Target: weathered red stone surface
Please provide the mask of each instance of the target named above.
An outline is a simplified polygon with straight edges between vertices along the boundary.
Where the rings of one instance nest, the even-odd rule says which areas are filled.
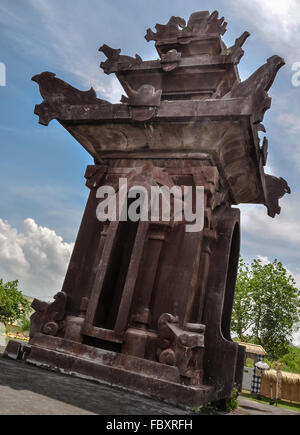
[[[95,164],[87,168],[86,179],[90,194],[65,281],[53,304],[34,301],[30,345],[23,351],[19,346],[9,345],[6,355],[17,358],[25,358],[28,362],[119,385],[179,404],[194,407],[213,401],[229,398],[235,384],[241,385],[243,365],[243,348],[231,340],[230,327],[240,246],[240,211],[231,207],[242,203],[265,204],[271,218],[280,213],[279,199],[290,190],[286,181],[264,173],[268,152],[267,138],[261,145],[258,132],[265,130],[261,123],[272,102],[267,93],[284,61],[278,56],[273,56],[245,82],[240,81],[237,66],[244,53],[242,47],[250,33],[246,32],[228,49],[220,37],[226,32],[226,24],[217,12],[197,12],[191,16],[188,23],[180,17],[172,17],[167,25],[156,25],[156,32],[147,30],[146,40],[154,40],[161,60],[144,62],[138,54],[134,59],[104,44],[100,49],[108,59],[100,64],[106,74],[115,73],[127,94],[118,105],[98,99],[93,89],[86,92],[78,91],[47,71],[33,78],[39,85],[44,102],[34,109],[41,123],[46,125],[54,118],[94,157]],[[120,178],[127,178],[129,185],[158,186],[205,186],[205,226],[200,233],[186,233],[185,223],[161,222],[99,222],[96,217],[98,186],[107,185],[117,188]]]

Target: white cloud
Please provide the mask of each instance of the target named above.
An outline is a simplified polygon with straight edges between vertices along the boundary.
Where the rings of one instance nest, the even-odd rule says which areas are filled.
[[[82,30],[78,32],[79,24],[82,19],[82,15],[76,11],[73,16],[73,20],[66,20],[65,17],[69,10],[50,3],[42,0],[29,0],[29,2],[39,13],[47,31],[49,44],[53,49],[62,67],[76,76],[83,85],[87,87],[93,86],[96,92],[114,103],[119,102],[123,90],[115,76],[106,76],[99,67],[96,49],[94,56],[91,55],[90,46],[90,33]]]
[[[300,241],[300,228],[299,213],[300,205],[298,201],[294,200],[288,195],[279,201],[282,209],[281,214],[272,219],[267,215],[267,209],[263,206],[242,205],[239,207],[242,211],[242,228],[244,232],[256,238],[259,234],[259,241],[264,240],[270,240],[274,242],[283,243],[287,244],[293,248],[298,248]]]
[[[279,116],[279,120],[285,127],[291,135],[296,135],[299,139],[300,131],[299,116],[295,113],[281,113]]]
[[[269,261],[268,257],[259,255],[257,255],[257,259],[261,261],[262,265],[264,266],[268,264],[270,264],[270,259]]]
[[[74,244],[65,243],[62,238],[53,231],[45,227],[38,226],[33,219],[26,219],[24,222],[24,229],[21,233],[7,222],[0,219],[0,277],[7,281],[19,279],[19,289],[26,295],[48,300],[61,290],[62,285]]]
[[[113,103],[119,102],[121,95],[124,91],[114,75],[108,76],[103,73],[99,66],[100,62],[100,55],[96,52],[101,44],[97,39],[97,30],[103,14],[112,7],[108,4],[93,2],[94,14],[89,15],[89,22],[87,25],[86,6],[78,2],[47,2],[43,0],[26,0],[26,14],[23,9],[12,6],[8,9],[0,6],[0,20],[4,27],[11,29],[10,38],[20,45],[25,46],[28,55],[39,58],[41,63],[48,63],[53,68],[64,71],[74,76],[83,91],[93,87],[100,98],[104,98]],[[36,32],[32,33],[32,26],[36,27]],[[100,16],[100,21],[95,17]],[[71,19],[68,17],[72,14]]]
[[[278,120],[283,129],[282,131],[285,136],[285,146],[281,149],[284,155],[291,165],[295,166],[298,171],[300,170],[300,151],[299,140],[300,132],[299,115],[300,111],[299,107],[293,109],[293,112],[287,113],[285,107],[285,111],[278,116]],[[300,93],[300,88],[296,91]]]
[[[280,0],[238,0],[230,0],[231,5],[238,15],[245,19],[260,34],[260,38],[262,38],[272,46],[274,50],[278,50],[279,54],[285,54],[287,60],[290,64],[300,59],[300,49],[299,45],[300,27],[300,4],[298,0],[286,0],[283,2]]]

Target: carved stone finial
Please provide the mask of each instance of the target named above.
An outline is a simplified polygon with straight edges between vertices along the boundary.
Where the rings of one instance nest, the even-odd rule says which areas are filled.
[[[39,85],[40,93],[44,100],[42,104],[35,106],[35,114],[39,116],[39,122],[44,125],[48,125],[51,120],[56,118],[58,110],[64,105],[76,105],[101,104],[111,105],[109,102],[97,98],[95,90],[92,88],[88,91],[80,91],[62,80],[57,78],[55,74],[50,72],[44,72],[31,78],[35,82]]]
[[[227,26],[227,22],[225,22],[224,17],[220,18],[218,11],[214,11],[211,15],[208,11],[197,12],[192,14],[188,22],[187,29],[184,30],[184,33],[189,31],[194,34],[200,35],[207,34],[218,34],[223,35],[226,31]]]
[[[173,49],[166,53],[167,54],[162,54],[161,61],[162,68],[164,72],[170,72],[177,68],[181,59],[182,55],[182,54],[177,52],[177,50]]]
[[[31,307],[36,311],[31,317],[31,321],[30,338],[32,338],[38,333],[43,333],[47,335],[55,336],[61,327],[62,326],[62,322],[65,316],[66,312],[67,294],[63,292],[59,292],[58,294],[54,296],[54,302],[50,303],[42,302],[36,299],[32,302]]]
[[[157,24],[155,27],[157,31],[155,34],[151,29],[147,29],[147,33],[145,37],[148,42],[152,40],[156,41],[163,40],[171,40],[179,36],[180,36],[181,31],[179,30],[183,28],[186,26],[186,22],[183,18],[179,17],[172,16],[169,21],[167,25],[165,25]]]
[[[223,97],[223,99],[242,98],[251,98],[252,104],[252,108],[253,122],[254,124],[262,122],[266,111],[271,107],[271,99],[268,95],[268,91],[272,85],[280,68],[285,65],[285,61],[279,56],[275,55],[267,60],[267,63],[261,67],[245,81],[235,84],[230,92]]]
[[[145,37],[147,41],[153,40],[157,42],[172,42],[182,38],[192,38],[206,35],[207,34],[214,34],[223,35],[226,31],[227,24],[224,20],[224,17],[220,18],[218,11],[214,11],[211,15],[208,11],[195,12],[191,15],[187,25],[185,20],[183,18],[172,16],[166,25],[157,24],[155,27],[156,29],[156,34],[149,28]]]
[[[103,180],[107,172],[107,167],[102,165],[88,165],[87,168],[85,175],[86,180],[86,186],[91,189],[95,189],[101,186]]]
[[[157,90],[151,85],[143,85],[136,91],[132,89],[130,89],[129,96],[129,98],[127,98],[127,103],[132,106],[141,106],[154,107],[158,107],[160,106],[162,90]]]
[[[127,104],[131,107],[132,113],[132,118],[137,121],[146,121],[152,119],[161,103],[162,90],[157,90],[151,85],[143,85],[136,91],[128,86],[128,91],[129,97],[122,96],[121,102]]]
[[[239,63],[244,54],[244,49],[243,51],[242,47],[247,39],[250,37],[250,33],[249,32],[245,32],[238,38],[237,38],[234,45],[227,49],[227,54],[230,55],[234,63]]]
[[[47,103],[55,103],[64,104],[64,103],[77,105],[84,104],[89,104],[96,101],[97,99],[95,90],[92,88],[88,91],[80,91],[62,80],[58,78],[56,78],[56,74],[49,72],[44,72],[36,76],[32,77],[32,81],[38,83],[40,90],[41,95]]]
[[[101,62],[100,66],[104,71],[108,75],[114,72],[125,70],[129,70],[134,67],[141,64],[143,62],[141,57],[137,53],[135,58],[128,56],[120,55],[122,49],[114,49],[105,44],[98,50],[104,53],[108,59],[106,62]]]
[[[287,182],[283,178],[279,178],[269,175],[265,175],[266,188],[267,194],[267,203],[266,203],[268,210],[268,215],[273,218],[278,214],[280,214],[281,210],[279,203],[279,199],[283,197],[286,194],[291,194],[291,190]]]

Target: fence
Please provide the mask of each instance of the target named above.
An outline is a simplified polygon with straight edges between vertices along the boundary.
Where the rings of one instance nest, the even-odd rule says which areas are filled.
[[[261,387],[260,392],[263,397],[271,398],[271,390],[272,392],[272,398],[275,399],[276,397],[276,391],[278,391],[278,399],[280,399],[296,403],[300,403],[300,374],[296,374],[285,372],[278,371],[274,370],[269,370],[263,373]]]

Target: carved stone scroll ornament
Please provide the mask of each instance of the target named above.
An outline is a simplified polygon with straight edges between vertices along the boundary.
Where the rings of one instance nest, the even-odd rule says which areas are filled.
[[[184,39],[189,38],[183,42],[185,43],[189,42],[193,38],[200,37],[209,34],[216,34],[223,35],[226,31],[227,24],[224,20],[224,17],[220,18],[218,12],[214,11],[211,15],[208,11],[195,12],[191,15],[187,25],[185,20],[183,18],[172,16],[166,25],[157,24],[155,27],[156,29],[156,33],[149,28],[145,37],[147,41],[168,42],[178,41],[180,39]]]
[[[178,66],[180,62],[182,56],[180,52],[179,54],[176,49],[172,50],[171,50],[165,54],[162,55],[161,62],[162,68],[164,72],[170,72],[176,69]]]
[[[147,162],[142,166],[134,168],[127,174],[127,178],[129,183],[133,183],[134,181],[138,181],[142,179],[150,185],[155,185],[157,184],[163,186],[167,186],[170,190],[174,185],[174,181],[165,169],[160,167],[154,166],[152,162]]]
[[[107,173],[107,166],[99,165],[89,165],[87,168],[85,175],[86,180],[86,186],[91,189],[95,189],[101,186],[102,182],[104,179]]]
[[[245,32],[238,38],[237,38],[234,45],[227,49],[226,53],[231,56],[232,59],[235,64],[239,63],[244,54],[244,49],[243,51],[242,47],[248,38],[249,38],[250,34],[249,32]]]
[[[163,314],[160,318],[158,324],[158,358],[160,363],[177,367],[181,376],[185,379],[185,383],[195,385],[200,382],[202,367],[201,365],[202,361],[201,355],[198,351],[203,352],[204,346],[204,334],[206,329],[204,325],[194,325],[190,324],[186,325],[186,330],[180,329],[178,318],[173,316],[170,314]]]
[[[186,26],[186,22],[183,18],[179,17],[172,16],[169,21],[167,25],[157,24],[155,27],[157,32],[155,33],[149,28],[145,37],[148,42],[152,40],[157,41],[166,41],[175,39],[181,35],[181,30]]]
[[[62,322],[65,316],[66,312],[67,294],[63,292],[59,292],[58,294],[54,296],[54,303],[49,303],[43,302],[36,299],[32,302],[31,307],[36,311],[31,317],[31,321],[30,338],[32,338],[38,333],[42,333],[47,335],[56,336],[58,332],[64,324]]]
[[[39,116],[39,122],[44,125],[48,125],[51,120],[56,118],[60,112],[62,107],[67,105],[70,106],[74,105],[77,106],[84,105],[101,104],[110,105],[111,103],[97,98],[95,90],[92,88],[88,91],[80,91],[62,80],[57,78],[55,74],[50,72],[44,72],[31,78],[33,81],[39,84],[40,93],[44,100],[42,104],[35,106],[35,114]]]
[[[282,211],[279,205],[279,199],[283,197],[286,193],[291,194],[291,190],[287,182],[283,178],[279,178],[269,175],[265,175],[266,188],[267,194],[267,203],[266,203],[268,210],[268,215],[273,218]]]
[[[219,14],[218,11],[214,11],[211,15],[208,11],[199,11],[201,12],[196,12],[191,15],[189,19],[187,27],[182,31],[182,36],[188,36],[192,35],[197,36],[201,36],[207,34],[215,34],[224,35],[227,29],[227,23],[223,17],[219,18]]]
[[[157,109],[161,103],[162,90],[157,90],[151,85],[143,85],[136,91],[128,86],[128,93],[129,97],[122,96],[121,102],[129,105],[131,108],[132,119],[136,121],[146,121],[151,119],[155,116]]]
[[[105,44],[98,50],[104,53],[108,59],[106,62],[102,62],[100,65],[104,72],[109,75],[113,72],[124,70],[129,70],[134,67],[143,63],[142,59],[137,53],[135,58],[128,56],[120,55],[122,49],[114,49]]]
[[[266,111],[271,107],[271,99],[268,95],[268,91],[272,85],[279,70],[285,63],[283,59],[279,56],[275,55],[267,60],[267,63],[261,67],[246,80],[240,83],[236,82],[231,91],[223,97],[223,99],[242,98],[247,98],[251,99],[253,122],[255,124],[262,122]]]
[[[266,133],[266,129],[264,125],[262,124],[256,124],[257,132],[262,132]]]

